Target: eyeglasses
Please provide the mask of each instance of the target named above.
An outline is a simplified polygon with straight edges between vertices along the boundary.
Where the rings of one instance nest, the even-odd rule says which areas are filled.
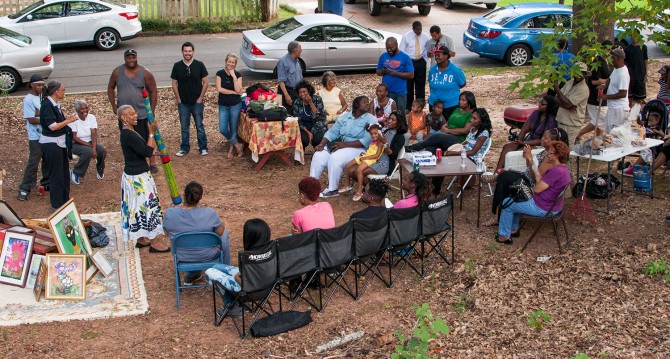
[[[191,73],[190,66],[188,66],[186,67],[187,73],[187,77],[190,77],[191,75]]]

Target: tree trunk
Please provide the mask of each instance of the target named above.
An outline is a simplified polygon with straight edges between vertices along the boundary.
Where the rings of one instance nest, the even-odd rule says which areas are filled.
[[[597,42],[601,42],[605,40],[609,40],[615,42],[614,34],[615,12],[615,0],[600,0],[607,10],[601,13],[597,13],[588,9],[593,9],[592,5],[598,4],[593,0],[577,0],[573,2],[573,32],[576,26],[574,24],[587,23],[591,25],[591,29],[584,29],[574,34],[571,50],[572,54],[579,54],[584,46],[588,46],[592,44],[585,37],[585,32],[592,31],[597,32]]]

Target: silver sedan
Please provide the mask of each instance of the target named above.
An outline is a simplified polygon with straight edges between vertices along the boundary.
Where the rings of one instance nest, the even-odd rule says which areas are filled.
[[[33,74],[39,74],[46,78],[50,76],[54,68],[54,61],[51,52],[51,46],[48,38],[41,36],[28,37],[7,29],[0,27],[0,91],[5,92],[14,92],[23,82],[27,82]]]
[[[319,72],[329,70],[375,69],[380,56],[385,50],[385,40],[390,37],[394,37],[400,41],[401,35],[385,31],[366,28],[341,16],[330,14],[313,14],[308,15],[300,15],[284,20],[264,29],[251,30],[243,32],[243,40],[240,52],[242,60],[251,71],[266,73],[272,73],[279,59],[287,54],[288,43],[295,40],[300,42],[302,47],[301,62],[304,69],[309,72]]]

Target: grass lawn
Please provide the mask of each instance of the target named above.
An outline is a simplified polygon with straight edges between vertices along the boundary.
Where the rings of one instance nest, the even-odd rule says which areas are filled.
[[[616,6],[617,10],[623,12],[627,11],[634,7],[644,7],[648,6],[647,0],[626,0],[624,1],[617,1]],[[500,0],[497,7],[501,7],[506,5],[523,3],[534,2],[539,2],[536,0]],[[572,6],[573,2],[572,0],[565,0],[564,4],[568,6]],[[547,3],[558,3],[558,1],[540,1]]]

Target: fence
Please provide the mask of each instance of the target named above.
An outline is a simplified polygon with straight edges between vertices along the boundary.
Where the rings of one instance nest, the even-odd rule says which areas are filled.
[[[206,20],[214,22],[226,21],[233,22],[266,21],[277,16],[278,0],[129,0],[125,1],[121,0],[117,2],[137,5],[140,19],[161,19],[173,22],[183,22],[187,20]],[[1,0],[0,5],[0,16],[16,13],[21,9],[31,4],[35,0]]]

